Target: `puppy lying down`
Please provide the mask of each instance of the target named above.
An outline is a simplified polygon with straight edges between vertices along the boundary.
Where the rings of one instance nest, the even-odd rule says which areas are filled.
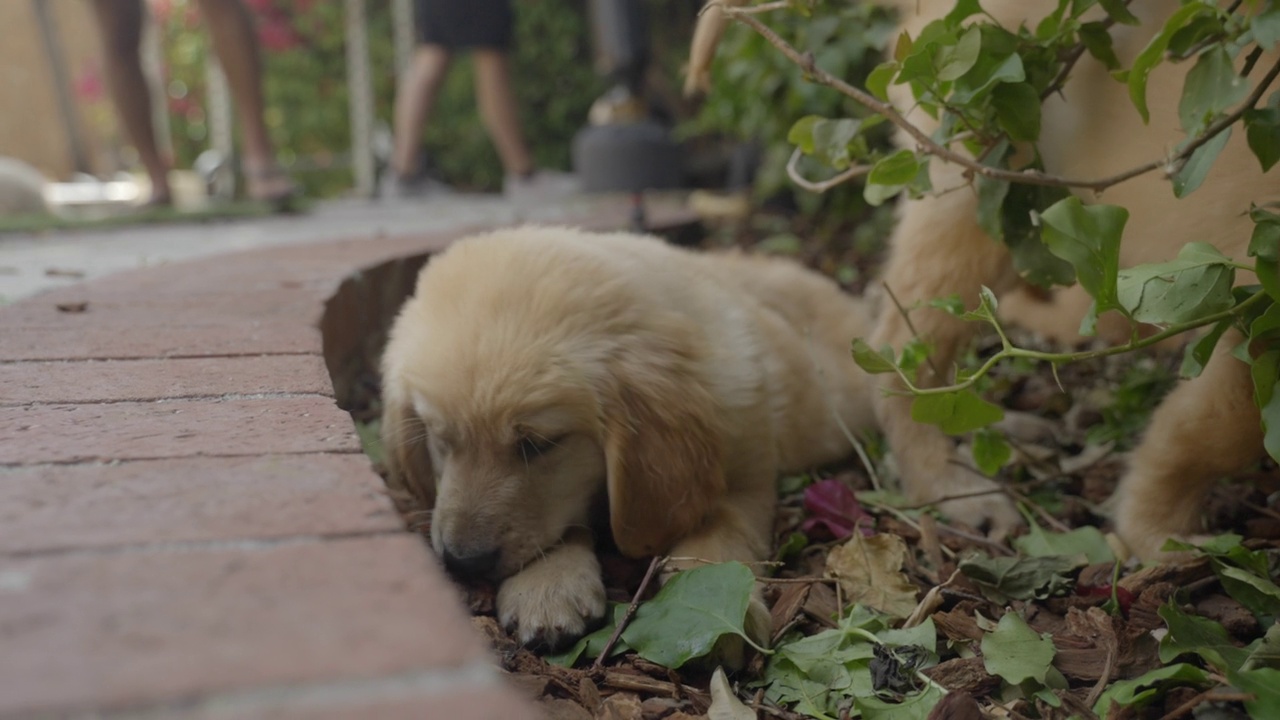
[[[770,550],[777,474],[838,460],[851,450],[835,415],[855,433],[873,425],[869,380],[850,360],[850,340],[868,332],[867,310],[828,279],[782,260],[684,251],[647,236],[594,234],[561,228],[520,228],[460,240],[428,264],[393,326],[383,360],[384,428],[391,490],[402,504],[431,509],[431,543],[452,572],[498,580],[497,616],[525,642],[558,647],[582,634],[606,610],[604,585],[593,547],[593,500],[607,498],[609,528],[620,551],[634,557],[662,554],[715,561],[763,559]]]

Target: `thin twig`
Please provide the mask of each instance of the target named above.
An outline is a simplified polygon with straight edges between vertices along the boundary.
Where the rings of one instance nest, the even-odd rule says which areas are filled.
[[[1255,695],[1244,693],[1220,693],[1218,688],[1212,688],[1197,695],[1160,718],[1160,720],[1175,720],[1187,714],[1199,705],[1205,702],[1241,702],[1255,699]]]
[[[798,166],[799,158],[804,154],[800,148],[796,146],[786,166],[786,172],[793,183],[806,190],[817,193],[822,193],[849,180],[868,174],[873,167],[869,165],[855,165],[824,181],[811,181],[800,174]]]
[[[655,556],[652,560],[626,612],[594,662],[591,669],[591,673],[599,673],[603,671],[603,663],[612,651],[617,642],[636,612],[642,597],[659,567],[665,565],[667,558]]]
[[[1114,175],[1095,179],[1068,178],[1032,169],[1017,171],[983,165],[968,155],[951,149],[933,140],[929,134],[909,121],[891,105],[829,73],[816,65],[813,54],[800,52],[769,27],[742,9],[722,6],[724,14],[748,25],[808,75],[814,82],[832,88],[870,110],[882,116],[909,135],[917,144],[920,152],[961,166],[971,173],[993,180],[1043,186],[1080,188],[1099,193],[1113,186],[1152,171],[1175,166],[1190,157],[1195,151],[1234,124],[1247,112],[1253,109],[1280,73],[1279,59],[1250,95],[1233,111],[1208,126],[1204,132],[1187,143],[1176,153]]]
[[[919,341],[924,342],[914,325],[907,310],[901,303],[887,282],[882,281],[881,284],[886,293],[902,317],[913,337]],[[927,362],[935,377],[941,380],[945,378],[934,363],[931,352],[926,358]]]
[[[1063,64],[1054,78],[1042,93],[1040,97],[1042,102],[1062,89],[1074,66],[1087,49],[1085,43],[1081,40],[1068,51],[1063,59]],[[1116,21],[1109,15],[1105,19],[1099,22],[1102,30],[1108,30]],[[1125,7],[1129,6],[1133,0],[1124,0]]]
[[[1112,671],[1118,652],[1118,645],[1114,643],[1110,645],[1104,666],[1100,678],[1090,692],[1085,702],[1086,706],[1092,708],[1095,704],[1110,682],[1110,678]]]

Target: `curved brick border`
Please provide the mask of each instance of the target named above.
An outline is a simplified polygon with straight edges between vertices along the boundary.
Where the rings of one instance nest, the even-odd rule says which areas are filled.
[[[376,335],[423,256],[462,233],[413,238],[369,239],[264,250],[130,272],[41,295],[0,310],[0,718],[42,716],[225,718],[534,718],[535,711],[504,685],[424,544],[404,531],[361,451],[349,416],[337,406],[325,358],[343,396],[345,377],[376,348]],[[618,215],[595,217],[588,226],[619,227],[624,220]],[[87,303],[85,312],[63,312],[57,305]],[[352,268],[374,268],[363,283]]]

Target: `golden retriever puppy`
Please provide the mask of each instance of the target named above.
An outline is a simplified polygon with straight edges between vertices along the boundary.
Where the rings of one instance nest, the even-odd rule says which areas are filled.
[[[1152,558],[1167,537],[1197,531],[1203,494],[1215,479],[1244,469],[1262,455],[1261,434],[1247,366],[1228,353],[1241,337],[1228,331],[1201,377],[1181,384],[1157,410],[1114,500],[1117,531],[1138,556]],[[973,307],[983,284],[1002,294],[1021,285],[1006,248],[986,235],[978,225],[976,192],[955,191],[903,201],[883,279],[906,307],[924,306],[912,312],[910,324],[893,305],[883,304],[869,340],[874,347],[905,345],[918,330],[933,346],[932,363],[923,367],[948,370],[976,327],[926,305],[928,300],[957,293]],[[1148,90],[1151,123],[1145,126],[1129,100],[1126,85],[1115,81],[1101,64],[1086,55],[1076,66],[1062,92],[1045,102],[1040,147],[1048,173],[1069,177],[1105,177],[1167,155],[1184,137],[1179,125],[1178,105],[1184,79],[1193,62],[1164,63],[1150,75]],[[1235,131],[1203,185],[1185,200],[1176,200],[1166,176],[1151,172],[1085,200],[1121,205],[1131,210],[1122,246],[1121,267],[1172,259],[1187,241],[1209,241],[1228,256],[1244,261],[1252,226],[1247,214],[1250,204],[1280,199],[1280,171],[1264,174],[1247,146],[1244,132]],[[993,487],[991,481],[957,461],[952,439],[933,426],[916,423],[910,417],[910,397],[877,392],[875,413],[898,463],[907,492],[921,502],[968,494],[972,496],[944,503],[943,509],[954,517],[999,531],[1020,521],[1011,503],[1000,494],[971,495]],[[1150,0],[1129,5],[1142,24],[1112,27],[1116,53],[1126,68],[1179,4],[1178,0]],[[1077,289],[1061,293],[1061,301],[1047,308],[1025,303],[1010,308],[1016,318],[1060,336],[1072,334],[1088,306],[1088,299]],[[1057,6],[1056,0],[982,0],[982,8],[1005,27],[1034,26]],[[953,9],[954,0],[884,0],[897,10],[902,29],[916,37],[925,25]],[[711,17],[692,53],[690,79],[695,85],[703,75],[720,17]],[[963,168],[934,159],[930,168],[935,189],[964,186]],[[915,105],[907,85],[890,86],[895,106],[905,110]],[[907,117],[928,132],[937,125],[917,107]],[[1274,50],[1261,57],[1256,67],[1266,69],[1277,61]],[[1240,272],[1238,283],[1257,282],[1251,273]],[[939,384],[948,378],[921,376],[921,382]],[[902,146],[914,147],[903,133]]]
[[[874,424],[867,377],[850,369],[849,340],[870,328],[865,307],[829,280],[785,261],[730,255],[703,255],[671,247],[652,237],[621,234],[593,234],[562,228],[520,228],[463,239],[429,262],[392,328],[383,360],[383,435],[388,455],[389,485],[400,501],[431,509],[431,543],[452,572],[498,580],[497,615],[525,643],[557,647],[577,637],[605,612],[605,593],[591,535],[599,506],[622,553],[635,557],[663,554],[717,561],[763,559],[770,551],[777,474],[840,459],[851,449],[835,416],[856,432]]]

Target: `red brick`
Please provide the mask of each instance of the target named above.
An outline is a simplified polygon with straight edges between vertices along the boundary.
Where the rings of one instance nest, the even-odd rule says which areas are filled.
[[[15,465],[202,456],[249,456],[276,453],[359,452],[361,447],[349,415],[337,407],[332,399],[312,396],[223,400],[184,400],[168,402],[129,402],[82,405],[43,405],[0,408],[0,465]]]
[[[131,545],[148,545],[366,533],[403,530],[403,524],[386,497],[383,484],[363,454],[279,455],[248,458],[195,458],[80,465],[48,465],[26,468],[0,469],[0,547],[5,553],[18,554]]]
[[[472,632],[453,590],[418,537],[400,534],[379,537],[261,547],[250,544],[224,549],[111,553],[83,553],[0,561],[0,716],[125,708],[184,701],[236,690],[364,679],[468,666],[485,660],[486,652]]]
[[[119,322],[104,322],[99,319],[59,327],[13,326],[4,324],[4,311],[0,309],[0,332],[4,338],[0,345],[0,361],[74,360],[85,359],[129,359],[277,354],[314,354],[322,346],[319,330],[315,327],[290,322],[258,323],[244,321],[212,324],[195,322],[174,326],[150,326],[138,318],[121,318]]]
[[[86,403],[208,397],[277,393],[332,394],[332,385],[323,359],[318,356],[288,355],[221,358],[199,358],[156,360],[41,362],[0,364],[0,405],[36,403]]]

